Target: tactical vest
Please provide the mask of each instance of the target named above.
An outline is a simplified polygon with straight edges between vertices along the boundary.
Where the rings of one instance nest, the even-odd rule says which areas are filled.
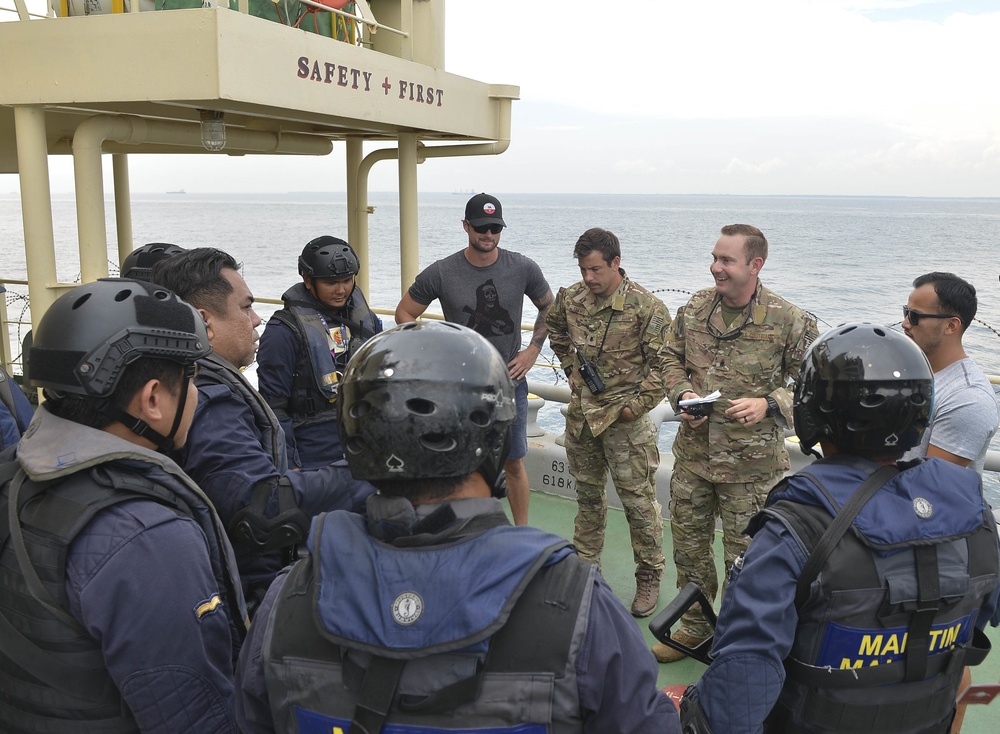
[[[792,651],[786,662],[787,681],[764,730],[775,732],[949,732],[963,666],[979,664],[991,646],[983,633],[975,629],[978,612],[997,586],[1000,570],[995,523],[985,508],[980,522],[929,522],[921,536],[887,545],[864,536],[853,525],[835,547],[801,607]],[[930,519],[935,509],[926,498],[948,503],[950,493],[981,496],[976,473],[945,475],[938,486],[934,467],[924,467],[918,489],[906,470],[894,478],[917,495],[911,504],[906,493],[876,495],[877,510],[869,508],[869,521],[880,521],[890,528],[902,513],[925,512]],[[834,518],[824,507],[781,499],[780,489],[762,514],[780,519],[796,536],[810,555]],[[857,488],[859,482],[831,463],[818,462],[797,476],[796,492],[836,498],[841,508]]]
[[[338,316],[330,312],[320,310],[303,283],[298,283],[282,295],[286,307],[272,316],[287,326],[297,335],[299,343],[290,398],[280,400],[270,399],[269,403],[275,411],[285,410],[292,419],[293,427],[335,420],[339,375],[345,368],[350,358],[365,341],[380,331],[381,324],[369,307],[361,291],[356,287],[349,298],[344,316]],[[345,350],[335,358],[332,353],[333,346],[330,327],[345,325],[350,331],[350,337]]]
[[[205,358],[198,360],[198,374],[195,379],[195,385],[200,388],[207,385],[220,384],[228,386],[251,409],[256,427],[261,433],[261,447],[269,453],[279,473],[283,475],[287,472],[288,462],[283,430],[273,412],[259,392],[253,388],[240,371],[211,353]],[[197,450],[195,446],[186,450]]]
[[[589,617],[595,569],[570,552],[566,541],[539,531],[499,526],[469,539],[439,546],[400,549],[372,540],[359,519],[342,512],[323,516],[315,526],[313,555],[292,569],[272,612],[273,627],[262,651],[268,692],[276,731],[323,732],[351,730],[352,719],[366,731],[397,731],[394,725],[418,727],[424,733],[476,730],[529,734],[581,732],[576,667]],[[366,572],[370,566],[385,570],[380,582]],[[330,568],[316,569],[317,558]]]
[[[102,464],[52,482],[36,483],[27,478],[10,450],[0,457],[7,460],[0,468],[0,565],[5,570],[0,576],[0,667],[4,680],[3,709],[4,733],[26,732],[50,734],[114,734],[140,731],[104,664],[101,647],[69,612],[65,586],[68,547],[94,516],[112,505],[141,498],[161,503],[179,515],[194,520],[205,535],[217,583],[226,606],[234,642],[243,641],[246,631],[235,568],[226,572],[224,544],[206,502],[179,484],[169,487],[155,483],[138,473],[113,464]],[[20,510],[17,528],[22,536],[11,535],[8,519],[11,496],[16,492]]]

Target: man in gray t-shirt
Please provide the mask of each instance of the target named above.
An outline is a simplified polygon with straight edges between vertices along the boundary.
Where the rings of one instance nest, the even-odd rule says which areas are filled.
[[[904,455],[903,460],[925,457],[937,457],[981,473],[990,441],[997,430],[1000,414],[995,394],[984,373],[965,352],[962,342],[963,335],[975,316],[978,306],[975,287],[952,273],[932,272],[914,279],[913,289],[903,310],[902,329],[921,349],[927,357],[934,373],[934,402],[930,425],[923,435],[921,444]],[[959,704],[951,731],[959,731],[964,717],[965,704]],[[960,691],[971,684],[971,674],[967,666],[963,674]]]
[[[1000,412],[993,389],[984,373],[964,351],[962,337],[977,312],[978,305],[975,287],[952,273],[933,272],[918,277],[904,309],[903,330],[922,350],[927,357],[934,373],[934,405],[930,426],[924,433],[921,445],[908,452],[903,458],[939,457],[962,466],[967,466],[981,473],[989,444],[1000,422]]]
[[[523,459],[526,454],[527,387],[525,377],[535,362],[547,336],[544,318],[553,302],[553,294],[539,267],[533,260],[518,253],[497,247],[504,224],[500,200],[481,192],[468,201],[462,225],[469,239],[466,248],[433,263],[420,273],[398,304],[395,313],[397,324],[416,320],[435,299],[439,301],[446,320],[467,326],[484,335],[497,349],[507,363],[510,375],[516,384],[517,419],[511,427],[511,448],[505,467],[512,515],[517,525],[528,524],[529,485]],[[531,300],[538,312],[529,344],[522,349],[520,324],[525,295]]]

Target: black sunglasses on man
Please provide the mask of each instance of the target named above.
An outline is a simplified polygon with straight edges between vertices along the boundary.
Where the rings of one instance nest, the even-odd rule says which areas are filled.
[[[957,316],[950,314],[931,314],[918,312],[909,308],[905,304],[902,308],[904,318],[909,320],[912,326],[917,326],[921,318],[940,319],[958,318]]]
[[[489,224],[477,226],[469,224],[477,234],[484,234],[488,231],[492,234],[497,234],[501,232],[503,228],[503,225],[494,223],[493,224]]]

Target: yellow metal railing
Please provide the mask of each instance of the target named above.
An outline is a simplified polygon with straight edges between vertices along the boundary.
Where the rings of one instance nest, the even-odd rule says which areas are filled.
[[[307,10],[294,18],[284,18],[277,9],[277,2],[265,4],[274,11],[275,18],[253,11],[248,0],[193,0],[189,7],[197,7],[198,3],[205,7],[224,7],[246,14],[252,14],[299,28],[307,14],[330,13],[329,35],[336,40],[357,45],[362,44],[362,28],[366,26],[369,32],[385,31],[408,38],[409,33],[377,22],[367,0],[350,0],[346,2],[331,0],[317,2],[313,0],[298,0],[298,4]],[[130,0],[127,8],[125,0],[100,0],[98,9],[89,14],[113,14],[123,14],[127,12],[140,12],[139,0]],[[6,2],[0,5],[0,10],[17,13],[20,19],[53,17],[52,7],[46,4],[46,13],[29,12],[26,0],[11,0],[14,7],[9,7]],[[76,14],[71,7],[71,0],[59,0],[56,17],[69,17]],[[156,0],[154,10],[164,9],[163,0]],[[314,31],[320,33],[319,24],[315,24]]]

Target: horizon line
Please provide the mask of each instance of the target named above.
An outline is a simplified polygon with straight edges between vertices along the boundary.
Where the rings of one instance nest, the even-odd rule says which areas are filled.
[[[807,194],[713,193],[620,193],[594,192],[523,192],[499,191],[497,196],[570,196],[593,197],[667,197],[690,198],[704,197],[713,198],[854,198],[877,199],[938,199],[961,200],[999,200],[1000,195],[948,195],[870,194]],[[316,191],[312,190],[262,191],[189,191],[181,189],[164,191],[131,191],[132,196],[164,195],[181,196],[192,195],[199,196],[210,195],[233,196],[277,195],[306,195],[311,196],[346,195],[346,190]],[[448,191],[422,191],[417,194],[431,194],[467,196],[468,192]],[[369,194],[398,194],[398,190],[370,190]],[[74,196],[74,191],[50,192],[50,196]],[[0,196],[10,196],[20,198],[20,191],[10,191]],[[113,198],[114,190],[104,191],[105,196]]]

